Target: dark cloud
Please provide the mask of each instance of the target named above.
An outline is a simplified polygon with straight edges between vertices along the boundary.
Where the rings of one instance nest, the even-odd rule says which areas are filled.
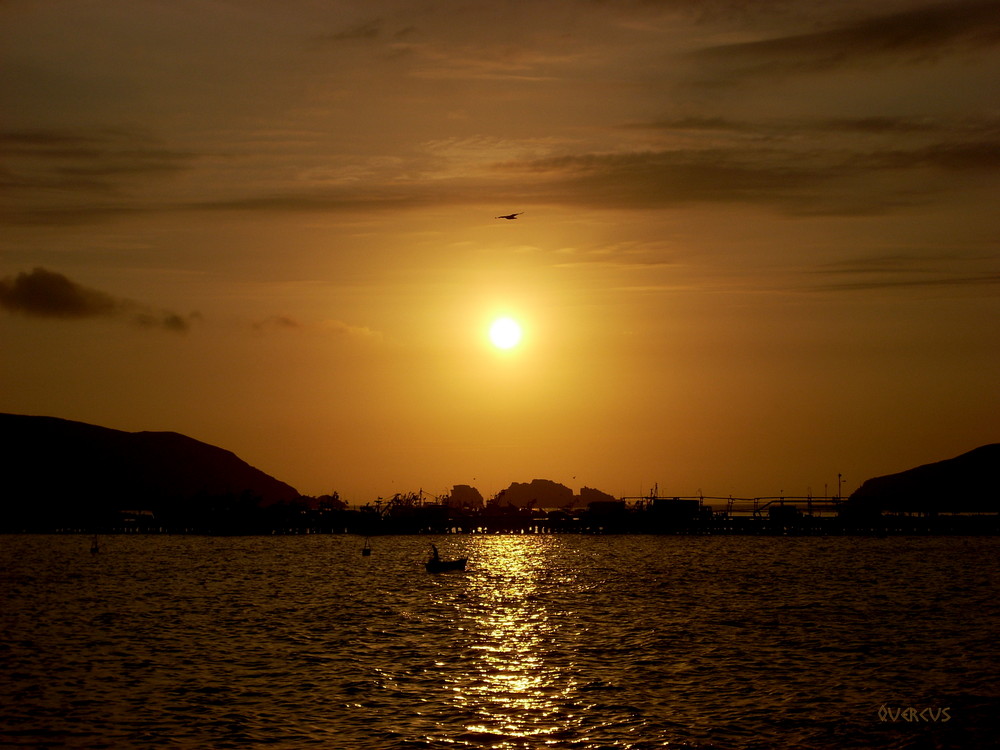
[[[960,173],[991,178],[1000,171],[1000,120],[987,116],[946,119],[875,116],[871,117],[744,119],[717,117],[685,117],[626,124],[627,129],[659,130],[694,145],[682,150],[630,156],[596,157],[566,161],[566,165],[587,179],[605,169],[615,183],[633,179],[624,165],[629,158],[641,162],[633,177],[647,201],[749,201],[779,204],[795,213],[875,213],[921,202],[932,195],[962,189],[961,183],[944,179],[913,179],[906,171],[929,170],[941,178]],[[870,189],[873,177],[883,178],[877,192]],[[558,162],[541,167],[560,167]]]
[[[816,71],[881,60],[901,59],[918,60],[946,52],[990,47],[1000,41],[1000,3],[990,0],[986,2],[943,3],[867,19],[828,30],[711,47],[693,54],[699,62],[724,64],[732,75],[741,76],[760,74]]]
[[[1000,272],[997,268],[997,257],[971,257],[955,255],[920,255],[900,254],[854,258],[824,265],[811,272],[816,276],[826,277],[828,281],[810,288],[814,291],[851,291],[984,286],[1000,285]]]
[[[939,131],[940,127],[929,121],[902,117],[871,116],[855,118],[831,118],[817,121],[814,125],[815,129],[827,132],[840,132],[879,135],[887,134],[892,135],[925,133]]]
[[[72,158],[89,158],[99,153],[103,139],[74,133],[46,130],[20,130],[0,132],[0,152],[7,154],[44,154],[55,157]]]
[[[405,184],[342,188],[329,187],[143,209],[166,211],[330,212],[415,209],[435,205],[480,202],[487,190],[491,198],[621,208],[654,208],[693,203],[752,203],[772,205],[793,214],[823,213],[872,214],[915,204],[933,194],[956,188],[946,181],[913,180],[902,173],[915,169],[990,174],[1000,169],[1000,137],[984,137],[985,128],[967,140],[930,140],[948,129],[901,118],[863,119],[786,123],[787,132],[756,137],[749,148],[744,134],[755,132],[753,124],[726,120],[694,122],[693,127],[729,128],[732,138],[720,132],[709,147],[609,153],[579,153],[495,164],[493,175],[478,188],[465,183],[415,181]],[[876,137],[913,133],[920,138],[907,149],[897,137],[890,143],[857,141],[850,147],[814,136],[827,131],[831,133],[865,131]],[[43,212],[36,220],[51,223],[83,219],[68,209],[64,215]],[[101,218],[129,210],[106,205],[96,212]],[[871,191],[870,177],[881,174],[890,180]]]
[[[0,185],[11,190],[11,197],[0,210],[0,223],[25,225],[52,224],[68,225],[81,223],[132,210],[127,203],[136,180],[147,180],[189,169],[197,158],[194,153],[163,148],[155,140],[140,133],[120,130],[79,133],[51,130],[0,131],[0,156],[5,160],[5,168],[0,174]]]
[[[906,288],[929,288],[962,287],[993,285],[1000,284],[1000,273],[985,273],[969,276],[958,276],[952,275],[928,278],[895,277],[891,278],[863,279],[833,283],[816,287],[815,291],[855,291],[901,289]]]
[[[772,205],[792,214],[873,214],[919,203],[936,193],[957,189],[953,181],[926,179],[915,180],[905,172],[916,170],[991,175],[1000,171],[1000,137],[929,142],[923,137],[909,149],[880,142],[857,141],[849,148],[837,141],[789,138],[761,139],[750,148],[739,137],[714,139],[715,147],[603,154],[575,154],[504,164],[500,168],[525,175],[525,184],[536,185],[545,199],[572,203],[630,208],[652,208],[691,203],[752,203]],[[868,129],[897,134],[926,127],[903,119],[879,121],[857,120],[819,121],[803,126],[816,132],[825,128],[840,130]],[[750,126],[723,120],[694,121],[695,127],[730,128],[742,132]],[[880,178],[877,191],[871,188],[874,176]],[[940,134],[926,125],[931,136]]]
[[[98,133],[78,133],[48,130],[0,131],[0,153],[9,159],[17,158],[35,164],[49,164],[48,168],[59,173],[103,176],[107,175],[170,172],[187,168],[197,155],[193,153],[163,148],[152,139],[138,133],[120,130],[103,131]]]
[[[994,174],[1000,166],[1000,121],[983,116],[952,120],[898,117],[747,119],[707,116],[673,118],[626,124],[625,129],[641,128],[685,135],[683,148],[609,153],[575,153],[496,164],[479,182],[418,179],[344,186],[316,185],[311,188],[176,202],[136,202],[127,195],[98,189],[117,170],[117,180],[125,169],[88,167],[62,171],[62,178],[99,186],[91,191],[52,192],[61,198],[0,207],[0,224],[60,226],[103,221],[129,215],[190,212],[341,212],[404,210],[436,205],[481,202],[487,192],[491,200],[509,199],[621,208],[659,208],[691,203],[764,203],[790,214],[871,215],[921,203],[934,195],[963,188],[956,180],[912,179],[905,170],[934,170],[944,177],[949,173]],[[23,133],[10,141],[46,148],[85,151],[91,141],[64,133]],[[18,185],[19,176],[0,171],[0,184]],[[870,178],[878,174],[886,178],[875,191]]]
[[[318,39],[322,42],[364,41],[377,39],[382,33],[383,20],[379,19],[375,19],[329,34],[323,35]]]
[[[623,127],[627,129],[638,129],[661,130],[673,132],[694,131],[749,132],[759,132],[761,128],[759,123],[738,120],[717,116],[690,116],[668,119],[626,123]]]
[[[183,210],[198,211],[304,212],[350,212],[376,210],[403,210],[438,205],[444,202],[459,203],[469,202],[472,198],[468,194],[462,195],[457,191],[451,192],[442,187],[431,188],[423,184],[412,184],[405,187],[386,188],[375,184],[368,188],[335,189],[317,188],[313,190],[293,191],[215,201],[194,202],[176,207]]]
[[[40,317],[79,318],[116,315],[120,310],[120,303],[108,294],[76,284],[64,275],[36,267],[32,272],[20,274],[0,280],[0,305],[9,311]]]
[[[861,174],[880,171],[922,169],[929,168],[945,172],[994,173],[1000,170],[1000,138],[974,141],[964,141],[958,140],[934,142],[908,148],[891,148],[866,151],[859,150],[843,159],[844,167]]]
[[[0,187],[8,189],[10,198],[0,207],[0,225],[79,225],[145,210],[134,203],[133,192],[137,181],[148,180],[192,168],[197,157],[194,153],[163,148],[155,139],[137,131],[112,129],[83,132],[60,130],[16,130],[0,131],[0,155],[6,163],[0,174]]]
[[[688,202],[719,202],[775,200],[796,195],[806,186],[823,179],[821,171],[790,164],[778,167],[759,153],[748,159],[731,152],[715,149],[702,151],[671,151],[578,155],[536,160],[527,165],[529,170],[555,177],[565,190],[609,205],[641,207]]]
[[[126,319],[139,326],[182,332],[189,330],[192,320],[199,319],[197,314],[186,317],[170,312],[156,312],[133,301],[114,297],[104,292],[78,284],[62,274],[41,268],[36,268],[29,272],[23,272],[14,277],[0,278],[0,307],[9,312],[44,318],[79,319],[104,317]]]
[[[751,154],[729,149],[707,149],[700,151],[671,151],[578,155],[531,161],[515,168],[530,174],[535,181],[543,179],[547,182],[546,197],[570,204],[620,208],[659,208],[695,203],[764,203],[798,211],[823,199],[825,185],[842,175],[837,167],[814,156],[812,160],[794,159],[782,153],[758,150]]]
[[[825,264],[816,269],[816,273],[838,275],[846,275],[880,273],[925,273],[933,270],[935,266],[942,264],[953,265],[963,259],[953,256],[930,256],[910,254],[894,254],[852,258]]]
[[[176,313],[168,312],[134,311],[129,315],[131,322],[141,327],[148,328],[155,328],[182,333],[189,331],[193,323],[200,321],[203,317],[198,313],[193,313],[186,317]]]
[[[0,130],[0,153],[6,165],[0,179],[5,187],[15,188],[23,204],[19,207],[10,201],[2,213],[7,223],[40,223],[30,216],[35,201],[50,202],[53,195],[58,195],[69,201],[84,201],[89,208],[108,210],[107,202],[115,196],[127,194],[136,179],[149,179],[190,169],[198,157],[194,153],[163,148],[158,142],[142,133],[120,130],[79,133],[54,130]],[[56,215],[55,223],[75,223],[71,218]]]
[[[845,133],[867,135],[895,135],[935,133],[942,134],[953,133],[957,130],[973,134],[985,132],[994,133],[998,131],[997,123],[990,120],[956,123],[937,122],[924,119],[882,116],[802,119],[788,118],[777,120],[741,120],[717,116],[686,117],[627,123],[622,127],[629,129],[661,130],[668,132],[705,132],[731,134],[747,134],[776,137],[805,133],[813,134],[826,133]]]
[[[932,144],[925,147],[907,152],[892,152],[883,156],[886,160],[906,167],[917,166],[927,166],[960,171],[991,171],[1000,169],[1000,140],[976,142],[948,142]]]
[[[40,226],[44,227],[63,226],[74,226],[91,224],[124,216],[142,213],[142,209],[125,205],[119,202],[109,201],[102,202],[91,201],[78,205],[71,205],[40,207],[0,207],[0,225],[17,226]],[[151,212],[148,207],[145,212]]]

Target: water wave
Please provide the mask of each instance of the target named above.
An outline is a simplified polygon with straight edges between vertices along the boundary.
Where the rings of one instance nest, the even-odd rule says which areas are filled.
[[[6,536],[2,540],[1,744],[5,747],[134,748],[471,748],[572,750],[671,748],[985,747],[992,740],[991,717],[1000,714],[1000,656],[995,640],[1000,541],[990,538],[888,538],[592,537],[586,536],[380,537],[370,558],[361,556],[359,539],[341,536],[261,538],[111,537],[97,556],[83,537]],[[445,555],[471,559],[465,573],[429,575],[422,569],[426,545],[433,539]]]

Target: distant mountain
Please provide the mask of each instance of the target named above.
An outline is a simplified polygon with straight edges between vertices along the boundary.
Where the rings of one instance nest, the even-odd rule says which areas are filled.
[[[529,483],[514,482],[507,488],[499,493],[498,498],[501,504],[520,508],[531,507],[568,507],[572,506],[574,498],[572,490],[564,485],[545,479],[534,479]]]
[[[498,498],[501,504],[522,508],[586,508],[590,502],[607,501],[615,501],[614,497],[601,491],[584,486],[578,495],[574,495],[573,491],[565,485],[546,479],[534,479],[529,483],[521,483],[515,482],[499,493]]]
[[[953,458],[921,466],[895,474],[873,478],[866,481],[848,500],[849,507],[873,511],[904,512],[1000,512],[1000,444],[989,444]]]
[[[300,492],[246,463],[231,452],[173,432],[127,432],[51,417],[0,414],[2,470],[0,477],[0,511],[5,517],[44,518],[60,517],[90,519],[96,514],[131,509],[148,509],[163,513],[221,498],[240,498],[245,505],[263,506],[298,499]]]

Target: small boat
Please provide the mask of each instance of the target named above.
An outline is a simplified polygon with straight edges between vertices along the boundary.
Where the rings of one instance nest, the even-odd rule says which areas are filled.
[[[467,558],[463,558],[452,560],[433,559],[427,560],[426,567],[427,572],[434,573],[461,570],[465,570],[467,561]]]

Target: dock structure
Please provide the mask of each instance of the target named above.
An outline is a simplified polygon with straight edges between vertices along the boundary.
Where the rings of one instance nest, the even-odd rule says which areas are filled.
[[[960,513],[884,510],[835,495],[773,496],[748,497],[691,495],[661,496],[655,488],[649,495],[614,498],[609,494],[585,504],[543,509],[530,499],[526,504],[504,503],[499,495],[486,503],[454,502],[453,498],[432,496],[422,492],[396,495],[354,509],[343,502],[268,506],[252,518],[212,516],[207,524],[188,523],[182,525],[147,514],[129,512],[85,526],[20,529],[14,531],[114,533],[271,534],[352,533],[367,537],[402,534],[609,534],[714,535],[943,534],[1000,535],[1000,515],[997,511]]]
[[[704,534],[791,535],[921,533],[959,533],[1000,534],[1000,514],[951,515],[859,513],[840,495],[766,496],[753,497],[681,496],[662,496],[654,492],[644,496],[632,496],[589,502],[586,507],[538,508],[531,504],[522,507],[491,502],[480,508],[456,508],[437,502],[399,507],[399,513],[379,516],[376,533],[522,534]],[[373,533],[370,523],[365,533]]]
[[[614,497],[607,495],[581,505],[552,508],[538,507],[537,499],[519,503],[506,502],[504,492],[480,503],[458,502],[447,496],[437,497],[423,492],[399,494],[355,510],[343,510],[315,520],[314,531],[362,533],[367,536],[382,534],[624,534],[731,535],[922,534],[929,533],[1000,534],[1000,514],[887,514],[857,506],[841,495],[838,475],[837,495],[786,495],[749,497],[692,495],[663,495],[656,484],[647,495]]]

